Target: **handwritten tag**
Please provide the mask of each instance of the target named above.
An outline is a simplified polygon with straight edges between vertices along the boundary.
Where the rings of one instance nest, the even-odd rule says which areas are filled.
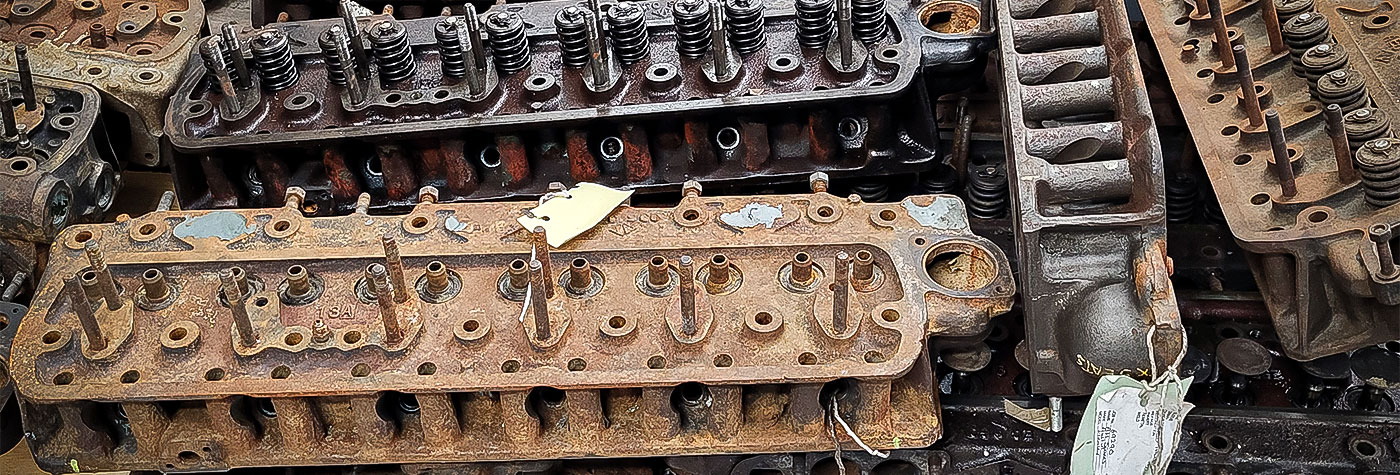
[[[1171,380],[1154,387],[1126,376],[1109,375],[1100,379],[1087,406],[1076,435],[1071,462],[1071,474],[1131,474],[1160,475],[1165,473],[1180,438],[1182,420],[1195,405],[1184,402],[1186,389],[1191,383],[1191,377],[1183,381]]]
[[[549,246],[558,247],[597,225],[632,195],[632,191],[617,190],[601,185],[586,182],[548,198],[516,220],[527,230],[531,230],[538,226],[544,227]]]

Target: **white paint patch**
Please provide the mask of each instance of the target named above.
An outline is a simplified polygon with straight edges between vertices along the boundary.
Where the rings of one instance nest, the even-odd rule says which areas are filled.
[[[776,206],[758,203],[751,203],[737,211],[721,214],[720,220],[730,226],[737,228],[752,228],[761,225],[771,229],[777,219],[781,218],[783,213],[781,204]]]
[[[454,216],[448,216],[445,220],[445,226],[447,230],[454,232],[459,232],[465,230],[468,224],[459,220]]]
[[[905,200],[902,205],[911,217],[920,224],[926,227],[942,230],[965,230],[969,226],[964,206],[960,200],[945,198],[935,198],[928,206],[920,206],[909,200]]]
[[[217,238],[224,241],[233,241],[245,235],[252,234],[256,229],[256,225],[251,223],[241,214],[229,211],[216,211],[210,213],[190,218],[175,226],[172,232],[174,236],[183,239],[196,239]]]

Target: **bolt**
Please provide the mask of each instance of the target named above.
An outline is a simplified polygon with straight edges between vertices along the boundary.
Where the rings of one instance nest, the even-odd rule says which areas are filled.
[[[421,204],[430,204],[438,202],[440,194],[439,190],[433,186],[425,186],[420,188],[418,195],[418,202]]]
[[[107,265],[105,259],[96,239],[86,242],[85,251],[89,261],[91,269],[95,274],[96,286],[109,310],[117,310],[122,308],[123,304],[119,290]]]
[[[12,140],[19,134],[14,108],[12,104],[13,97],[13,93],[8,79],[0,78],[0,99],[4,102],[0,107],[0,115],[3,119],[3,135],[6,140]]]
[[[371,204],[371,197],[369,193],[360,193],[357,198],[354,213],[358,215],[367,215]]]
[[[1243,104],[1248,118],[1250,127],[1258,127],[1264,123],[1259,99],[1255,87],[1255,81],[1245,49],[1244,45],[1237,45],[1233,47],[1233,55],[1237,69],[1237,78],[1241,91]]]
[[[17,43],[14,50],[15,54],[18,73],[21,85],[21,90],[26,111],[33,111],[37,109],[37,104],[33,82],[33,76],[30,63],[27,54],[27,45],[21,43]]]
[[[284,207],[300,210],[307,194],[303,188],[296,186],[291,186],[286,188],[284,196]]]
[[[1371,240],[1375,245],[1379,260],[1381,273],[1378,275],[1387,280],[1393,279],[1400,276],[1400,268],[1397,267],[1391,245],[1394,235],[1392,227],[1388,224],[1380,223],[1371,227],[1368,231],[1369,236]]]
[[[1293,167],[1289,159],[1284,131],[1277,110],[1271,109],[1264,113],[1268,130],[1271,150],[1275,161],[1274,168],[1281,185],[1282,196],[1290,198],[1297,194],[1297,189]]]
[[[163,192],[156,207],[156,211],[165,212],[171,209],[175,201],[175,195],[173,191],[168,190]]]
[[[1215,34],[1215,45],[1217,53],[1221,60],[1223,69],[1229,69],[1235,67],[1233,55],[1231,51],[1231,46],[1228,33],[1228,28],[1225,17],[1220,4],[1220,0],[1206,0],[1210,16],[1210,21]]]
[[[678,262],[680,282],[679,289],[682,322],[681,333],[686,336],[696,334],[697,328],[695,309],[695,302],[696,290],[694,280],[693,258],[687,255],[682,255]]]
[[[1275,3],[1272,1],[1262,3],[1261,13],[1262,15],[1270,45],[1270,51],[1275,54],[1281,53],[1287,51],[1287,47],[1283,39],[1281,29],[1281,25]]]
[[[215,77],[225,100],[222,102],[228,105],[230,111],[236,114],[241,112],[243,108],[242,102],[224,60],[223,46],[221,37],[212,36],[205,39],[200,45],[199,51],[205,66]]]
[[[682,186],[682,197],[696,197],[701,196],[702,188],[700,182],[693,180],[686,180]]]
[[[14,274],[8,284],[0,294],[0,301],[13,302],[15,298],[18,294],[23,283],[28,279],[29,275],[27,272],[19,271]]]
[[[816,172],[809,175],[809,184],[810,188],[813,193],[826,193],[829,187],[829,178],[827,174],[823,172]]]
[[[853,21],[852,0],[838,0],[837,15],[837,41],[839,45],[839,49],[841,66],[843,70],[851,67],[855,60],[854,53],[854,48],[855,38],[853,32]]]
[[[552,292],[552,285],[549,285],[549,279],[542,261],[533,258],[529,263],[530,285],[529,291],[535,326],[535,336],[537,340],[544,341],[551,338],[551,324],[548,314],[548,294]]]
[[[391,236],[384,234],[381,239],[385,254],[386,263],[392,287],[394,301],[397,303],[402,303],[406,301],[408,297],[407,288],[404,272],[404,267],[396,240]]]
[[[1339,105],[1335,104],[1329,104],[1324,108],[1324,112],[1338,170],[1338,178],[1341,183],[1350,183],[1359,179],[1359,174],[1356,170],[1343,122],[1343,114]]]
[[[325,343],[329,341],[332,335],[331,331],[322,319],[318,319],[313,323],[312,330],[312,341],[316,343]]]
[[[231,310],[235,327],[243,345],[251,347],[257,343],[257,337],[247,312],[245,291],[241,289],[237,277],[243,274],[240,268],[232,267],[220,271],[221,288]]]
[[[398,317],[396,305],[393,301],[392,296],[393,291],[389,279],[389,273],[383,265],[378,263],[373,263],[366,267],[366,279],[379,307],[381,319],[385,330],[385,341],[391,344],[396,343],[402,339],[402,331]]]
[[[531,232],[533,251],[533,259],[540,261],[544,275],[549,276],[553,275],[551,270],[550,261],[549,246],[544,226],[536,226]],[[543,286],[545,298],[553,298],[554,290],[552,285]]]
[[[64,291],[70,305],[77,316],[81,327],[87,337],[89,344],[89,349],[93,351],[101,351],[106,348],[108,342],[101,332],[93,307],[81,290],[77,276],[72,276],[65,279]]]
[[[144,292],[145,301],[151,304],[158,304],[163,303],[170,297],[169,286],[165,276],[160,270],[152,268],[145,271],[142,275],[142,284]]]
[[[832,322],[833,332],[839,336],[846,332],[848,324],[848,304],[850,289],[850,275],[851,259],[848,253],[844,251],[839,251],[835,259],[835,282],[832,287],[833,293],[833,318]]]

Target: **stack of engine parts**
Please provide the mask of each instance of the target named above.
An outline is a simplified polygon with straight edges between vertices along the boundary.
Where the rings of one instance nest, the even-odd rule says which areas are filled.
[[[1400,242],[1391,227],[1400,224],[1400,185],[1400,145],[1391,128],[1391,117],[1400,112],[1395,59],[1396,16],[1390,3],[1321,0],[1224,2],[1208,0],[1193,7],[1183,2],[1143,1],[1144,15],[1225,217],[1249,259],[1287,355],[1304,361],[1400,339],[1400,269],[1395,261]]]
[[[878,449],[930,445],[942,430],[926,338],[970,339],[986,332],[990,318],[1010,310],[1014,293],[1008,262],[997,247],[969,232],[960,201],[950,196],[913,196],[898,203],[873,204],[827,194],[820,178],[814,194],[707,198],[692,184],[675,209],[619,207],[603,224],[553,249],[542,227],[527,232],[514,219],[535,203],[438,204],[430,188],[407,216],[304,217],[301,190],[291,189],[285,208],[154,213],[109,224],[72,226],[61,235],[12,352],[12,368],[36,459],[50,471],[71,465],[100,470],[222,469],[247,466],[568,458],[830,450],[840,430]]]
[[[784,2],[682,0],[668,6],[657,2],[621,2],[604,7],[567,1],[533,2],[412,19],[370,13],[346,0],[340,5],[341,18],[275,23],[256,29],[226,28],[199,43],[199,60],[192,61],[166,116],[180,201],[188,208],[276,206],[289,185],[307,190],[307,208],[324,215],[349,213],[360,191],[373,195],[373,209],[410,206],[419,186],[436,186],[445,202],[542,195],[550,182],[594,182],[641,191],[675,191],[686,179],[699,179],[712,188],[746,183],[759,189],[783,182],[800,183],[812,171],[827,171],[835,179],[925,171],[938,165],[930,94],[973,80],[994,35],[979,29],[979,7],[959,1],[902,2],[811,0]]]
[[[1057,395],[1089,394],[1102,374],[1125,374],[1142,378],[1167,368],[1151,368],[1149,353],[1154,351],[1160,364],[1184,350],[1183,331],[1171,284],[1167,257],[1162,156],[1136,56],[1123,4],[1112,0],[1055,2],[1032,0],[1005,0],[997,3],[1007,170],[1028,338],[1018,351],[1038,392]]]
[[[116,149],[123,159],[135,164],[150,166],[159,164],[162,156],[163,116],[166,106],[204,23],[204,8],[202,2],[186,0],[145,0],[120,2],[99,0],[11,0],[0,15],[4,21],[0,33],[0,67],[11,69],[31,69],[35,75],[55,78],[90,86],[100,92],[107,125]]]

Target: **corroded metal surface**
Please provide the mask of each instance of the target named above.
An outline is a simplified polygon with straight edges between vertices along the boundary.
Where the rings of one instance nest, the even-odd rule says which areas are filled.
[[[1029,368],[1035,392],[1056,395],[1089,393],[1102,374],[1127,374],[1142,378],[1154,373],[1148,352],[1155,352],[1158,372],[1184,348],[1183,332],[1169,275],[1164,208],[1164,184],[1161,153],[1123,5],[1115,0],[1058,2],[1008,0],[997,3],[1003,85],[1003,118],[1013,218],[1025,306],[1028,339],[1018,350],[1020,361]]]
[[[110,144],[98,138],[97,128],[100,106],[97,91],[87,86],[66,81],[34,77],[35,108],[31,110],[21,101],[0,106],[13,108],[15,130],[0,133],[0,192],[0,238],[47,243],[64,227],[75,222],[92,221],[108,209],[119,184],[119,174],[110,160]],[[18,98],[21,84],[10,82],[0,87],[13,89],[0,92]]]
[[[105,469],[208,469],[249,466],[491,460],[821,450],[832,448],[826,412],[836,409],[867,444],[882,448],[929,445],[941,431],[925,342],[928,337],[974,337],[986,331],[990,318],[1009,310],[1015,291],[1006,259],[995,246],[969,232],[960,200],[946,195],[914,196],[899,203],[871,204],[827,194],[708,198],[691,191],[674,209],[620,207],[601,225],[548,253],[513,220],[534,203],[437,204],[427,197],[407,215],[307,218],[294,188],[285,208],[153,213],[111,224],[78,226],[63,233],[33,303],[35,317],[20,326],[13,367],[41,466]],[[518,258],[532,273],[522,288],[513,283]]]
[[[1380,145],[1390,135],[1381,118],[1400,115],[1400,69],[1395,65],[1400,26],[1396,26],[1393,2],[1319,0],[1315,2],[1281,2],[1272,10],[1262,1],[1227,1],[1220,5],[1220,15],[1212,16],[1205,2],[1152,1],[1143,3],[1144,15],[1231,231],[1246,251],[1287,355],[1306,360],[1400,338],[1400,274],[1393,273],[1396,239],[1379,231],[1400,222],[1400,207],[1385,204],[1392,187]],[[1322,68],[1322,48],[1345,51],[1351,60]],[[1337,104],[1342,127],[1329,126],[1327,105]],[[1227,32],[1229,44],[1215,41],[1211,26],[1218,23]],[[1276,114],[1276,133],[1270,134],[1269,110]],[[1242,75],[1236,64],[1246,64],[1251,75]],[[1370,139],[1377,146],[1374,152],[1363,145]],[[1318,78],[1316,93],[1308,77]],[[1227,51],[1229,66],[1221,63]]]
[[[11,0],[0,4],[0,67],[13,70],[17,67],[16,44],[28,46],[27,54],[34,73],[92,86],[101,92],[105,107],[122,115],[106,118],[114,134],[119,136],[125,158],[142,165],[156,165],[161,159],[162,115],[204,21],[204,8],[202,2],[182,0],[151,0],[120,2],[105,2],[97,0]]]

